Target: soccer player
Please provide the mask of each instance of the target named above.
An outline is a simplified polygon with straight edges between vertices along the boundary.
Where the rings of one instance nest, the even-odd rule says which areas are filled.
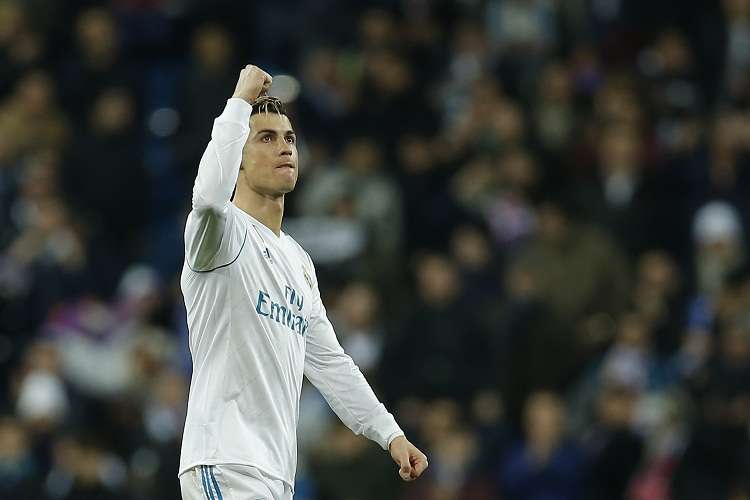
[[[185,500],[292,499],[296,462],[296,431],[303,374],[319,389],[338,416],[355,434],[363,434],[389,451],[406,482],[418,478],[427,467],[427,457],[407,440],[393,417],[378,400],[360,371],[340,346],[322,303],[314,267],[309,255],[292,238],[281,231],[285,195],[294,189],[299,173],[295,133],[280,101],[265,94],[273,79],[258,67],[248,65],[241,71],[233,97],[229,99],[222,114],[215,120],[210,141],[201,160],[193,189],[192,208],[185,228],[185,260],[180,282],[186,304],[193,369],[179,470],[182,495]]]

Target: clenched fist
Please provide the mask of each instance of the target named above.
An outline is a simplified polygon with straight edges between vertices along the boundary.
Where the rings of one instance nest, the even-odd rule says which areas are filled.
[[[428,466],[427,456],[417,448],[403,436],[399,436],[392,441],[389,447],[390,453],[393,459],[399,466],[399,475],[405,481],[412,481],[420,477]]]
[[[237,98],[241,98],[252,105],[259,96],[270,88],[272,81],[272,77],[267,73],[256,66],[252,65],[247,65],[241,72],[234,92],[233,97]]]

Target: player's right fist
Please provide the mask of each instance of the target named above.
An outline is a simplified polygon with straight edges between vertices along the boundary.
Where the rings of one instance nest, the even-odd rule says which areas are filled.
[[[237,98],[241,98],[252,105],[259,96],[270,88],[272,81],[272,77],[267,73],[256,66],[252,65],[247,65],[241,72],[234,92],[233,97]]]

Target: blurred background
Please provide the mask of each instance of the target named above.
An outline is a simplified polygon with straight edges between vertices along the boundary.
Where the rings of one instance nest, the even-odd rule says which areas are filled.
[[[0,498],[179,500],[177,468],[191,364],[179,277],[183,259],[183,229],[199,158],[242,66],[253,62],[276,76],[272,93],[286,100],[300,139],[301,180],[287,200],[286,230],[308,249],[317,265],[325,303],[342,342],[410,436],[431,458],[425,478],[405,487],[387,453],[344,428],[312,387],[302,392],[297,500],[748,500],[750,496],[750,271],[747,236],[750,225],[750,0],[399,0],[383,1],[0,0]]]

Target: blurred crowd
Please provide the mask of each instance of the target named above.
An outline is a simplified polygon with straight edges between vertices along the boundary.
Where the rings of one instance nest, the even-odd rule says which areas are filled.
[[[177,465],[191,366],[179,276],[183,260],[183,232],[193,179],[212,127],[245,64],[254,63],[275,75],[272,93],[285,99],[300,140],[301,180],[288,199],[285,229],[309,250],[317,265],[322,292],[339,338],[414,442],[428,454],[431,468],[422,480],[403,486],[387,453],[342,426],[312,386],[302,392],[299,432],[300,464],[295,498],[302,500],[750,500],[750,96],[750,0],[318,0],[237,2],[228,0],[0,0],[0,498],[54,500],[178,500]]]

